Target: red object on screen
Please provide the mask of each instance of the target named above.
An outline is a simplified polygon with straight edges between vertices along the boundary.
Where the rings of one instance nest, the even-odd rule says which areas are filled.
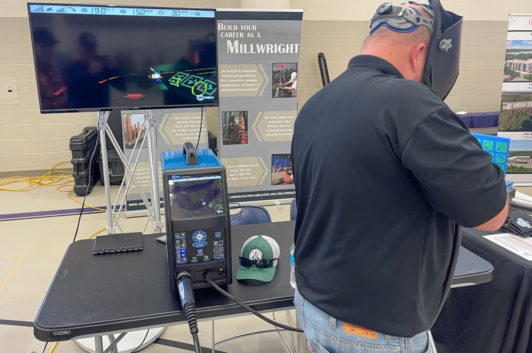
[[[132,99],[139,99],[144,97],[145,95],[138,93],[134,93],[136,94],[128,94],[124,96],[125,98]]]

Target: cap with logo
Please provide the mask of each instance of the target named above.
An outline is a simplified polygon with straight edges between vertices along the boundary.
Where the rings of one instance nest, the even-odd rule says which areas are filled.
[[[268,283],[274,278],[280,254],[280,248],[277,242],[271,237],[264,235],[258,235],[248,238],[243,244],[240,256],[242,258],[236,276],[236,280],[244,280],[257,281],[263,283]],[[249,266],[242,265],[244,263]]]

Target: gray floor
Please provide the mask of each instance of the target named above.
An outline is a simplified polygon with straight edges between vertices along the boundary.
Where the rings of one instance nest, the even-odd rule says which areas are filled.
[[[50,217],[0,221],[0,320],[11,320],[29,323],[33,321],[43,298],[64,253],[72,239],[76,228],[77,215]],[[0,215],[7,214],[76,208],[80,206],[67,198],[67,194],[56,191],[54,187],[37,186],[27,192],[14,192],[0,191]],[[217,345],[217,350],[225,352],[255,352],[259,353],[288,352],[279,334],[274,332],[243,337]],[[43,352],[44,343],[33,337],[33,327],[6,325],[0,321],[0,340],[3,352],[18,353]],[[250,315],[219,319],[215,320],[215,342],[254,331],[271,330],[272,326]],[[82,218],[77,239],[84,239],[105,227],[106,219],[104,214],[86,214]],[[162,335],[163,342],[171,345],[175,342],[192,343],[187,325],[175,325],[167,328]],[[122,217],[120,223],[124,231],[141,231],[146,223],[146,217],[128,218]],[[212,335],[212,321],[203,321],[199,323],[200,331],[200,342],[205,347],[211,347]],[[289,220],[289,205],[268,206],[273,221]],[[74,353],[83,351],[74,341],[59,342],[53,350],[57,353]],[[187,352],[187,350],[159,344],[152,344],[142,351],[149,353],[178,352]],[[88,205],[99,206],[105,205],[103,187],[98,186],[87,199]],[[287,323],[286,312],[277,312],[274,317],[281,322]],[[51,352],[54,343],[49,343],[46,352]],[[290,313],[292,324],[295,319],[293,309]],[[300,345],[304,347],[304,341],[300,341]]]

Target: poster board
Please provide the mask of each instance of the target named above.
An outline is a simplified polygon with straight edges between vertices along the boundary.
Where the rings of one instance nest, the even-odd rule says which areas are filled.
[[[298,83],[301,34],[303,13],[299,10],[276,11],[244,10],[227,9],[217,11],[219,82],[219,157],[227,172],[229,198],[230,202],[238,202],[292,198],[296,195],[293,182],[290,152],[294,124],[297,114],[297,91],[300,87]]]
[[[509,19],[502,88],[501,107],[499,118],[499,130],[498,135],[511,139],[507,170],[507,180],[512,181],[521,185],[532,184],[532,14],[510,14]]]

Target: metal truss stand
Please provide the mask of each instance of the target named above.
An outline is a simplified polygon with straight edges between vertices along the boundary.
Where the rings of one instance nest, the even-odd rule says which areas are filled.
[[[137,138],[131,156],[127,159],[108,124],[110,111],[100,111],[98,118],[98,128],[100,136],[100,141],[105,193],[106,196],[107,234],[114,234],[119,227],[118,221],[125,202],[127,192],[133,182],[144,203],[148,216],[148,221],[151,221],[153,225],[153,233],[158,233],[162,232],[162,227],[160,207],[159,179],[158,174],[158,159],[156,145],[156,121],[152,110],[146,110],[144,115],[145,119],[141,131],[147,130],[147,139],[143,139],[139,147]],[[114,147],[123,165],[128,178],[123,179],[113,205],[111,199],[109,173],[106,135]],[[150,167],[151,197],[151,202],[136,180],[134,175],[137,168],[142,149],[146,140],[148,140],[148,147]],[[122,194],[122,198],[119,204],[118,200]],[[113,219],[113,217],[116,211],[116,215]]]

